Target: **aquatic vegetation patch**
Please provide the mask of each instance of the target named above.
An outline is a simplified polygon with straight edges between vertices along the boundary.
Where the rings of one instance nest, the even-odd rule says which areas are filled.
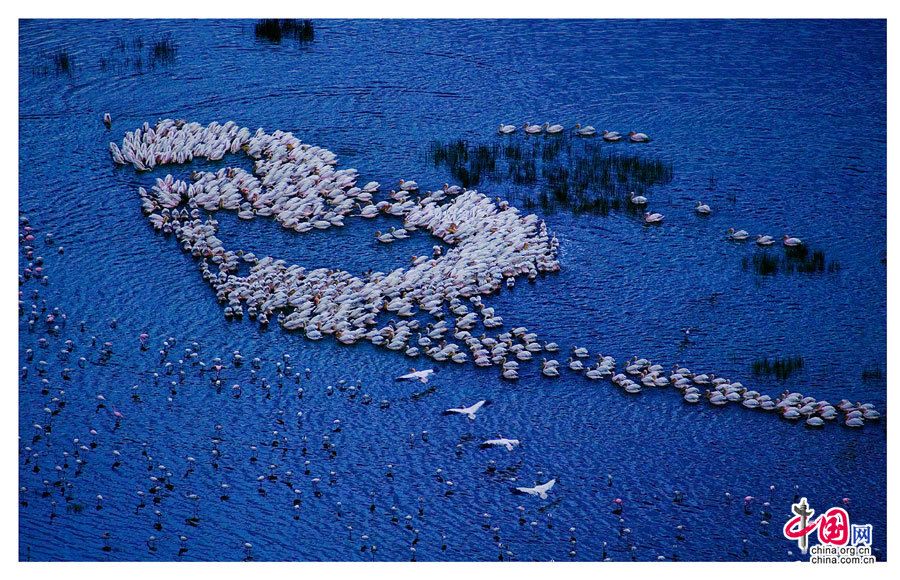
[[[65,46],[49,52],[45,52],[41,53],[39,62],[31,67],[32,74],[42,76],[52,75],[65,76],[72,76],[75,72],[76,66],[76,62],[74,57]]]
[[[782,256],[774,255],[770,252],[762,250],[756,252],[750,258],[744,257],[741,262],[744,270],[752,270],[758,274],[764,276],[776,274],[780,272],[784,274],[801,273],[809,274],[832,273],[839,271],[841,267],[838,261],[827,259],[823,250],[812,250],[803,244],[798,246],[786,247]]]
[[[751,366],[752,372],[755,376],[774,376],[780,380],[784,380],[788,378],[795,372],[803,368],[804,360],[802,356],[794,356],[782,358],[777,356],[771,360],[767,357],[761,358],[754,361]]]
[[[636,154],[607,153],[605,149],[615,147],[581,139],[573,140],[562,135],[498,144],[483,144],[457,140],[446,142],[434,141],[429,145],[428,158],[435,167],[445,167],[455,180],[465,187],[473,187],[488,183],[511,183],[518,186],[538,187],[542,191],[523,194],[516,202],[528,209],[540,207],[546,211],[563,210],[604,215],[613,210],[638,209],[630,203],[631,192],[643,194],[652,187],[669,183],[673,177],[673,168],[670,163]]]
[[[276,43],[280,43],[283,38],[291,38],[299,42],[304,43],[310,42],[314,40],[315,32],[312,20],[306,19],[259,19],[254,27],[254,31],[256,38]]]
[[[150,51],[151,60],[152,62],[166,65],[174,64],[177,50],[177,46],[171,38],[168,37],[155,41]]]
[[[870,381],[875,382],[880,381],[884,379],[884,374],[881,368],[873,366],[864,369],[861,374],[862,381]]]
[[[52,57],[54,68],[57,73],[64,74],[70,73],[74,65],[74,62],[67,49],[63,48],[53,53]]]

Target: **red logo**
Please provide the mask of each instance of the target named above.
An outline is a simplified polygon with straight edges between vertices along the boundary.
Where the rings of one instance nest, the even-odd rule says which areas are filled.
[[[785,537],[792,540],[796,540],[802,552],[806,554],[809,544],[808,537],[815,529],[820,543],[836,546],[846,546],[850,539],[850,523],[847,511],[839,507],[833,507],[813,520],[814,510],[809,507],[806,498],[801,498],[800,502],[793,504],[792,511],[795,515],[786,522],[783,531]]]

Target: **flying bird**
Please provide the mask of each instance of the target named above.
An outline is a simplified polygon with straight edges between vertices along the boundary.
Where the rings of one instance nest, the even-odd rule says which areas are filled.
[[[510,439],[501,437],[501,438],[486,440],[480,445],[481,449],[493,447],[500,446],[506,447],[507,451],[512,451],[514,447],[519,445],[520,441],[517,439]]]
[[[537,496],[543,499],[547,499],[547,492],[549,492],[555,484],[558,479],[554,478],[543,484],[532,487],[520,487],[512,488],[513,493],[521,495],[523,494],[528,495]]]
[[[434,369],[427,369],[419,371],[418,372],[415,368],[411,368],[411,372],[408,373],[399,377],[398,376],[398,380],[418,380],[423,383],[427,383],[430,377],[430,375],[434,373]]]
[[[476,417],[476,413],[488,402],[485,400],[481,400],[476,403],[468,407],[464,407],[447,409],[443,414],[447,415],[454,414],[459,414],[467,416],[470,420],[474,420]]]

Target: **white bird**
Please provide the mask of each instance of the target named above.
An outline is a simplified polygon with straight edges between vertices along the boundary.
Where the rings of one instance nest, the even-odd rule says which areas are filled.
[[[576,135],[581,136],[592,136],[596,135],[596,129],[592,126],[588,125],[583,127],[579,123],[575,125],[575,131]]]
[[[556,124],[550,125],[549,123],[545,123],[543,127],[546,133],[551,134],[558,134],[563,132],[564,128],[561,124]]]
[[[419,371],[413,368],[412,368],[410,372],[397,378],[400,380],[418,380],[423,383],[427,383],[430,377],[434,373],[434,369],[427,369]]]
[[[443,414],[445,415],[456,414],[466,415],[470,420],[474,420],[476,417],[476,413],[488,402],[485,400],[481,400],[476,403],[468,407],[464,407],[447,409]]]
[[[500,124],[498,131],[501,134],[510,134],[516,132],[516,126],[509,124]]]
[[[648,201],[646,197],[641,195],[637,195],[633,192],[631,192],[630,199],[631,203],[635,205],[646,205]]]
[[[758,235],[756,240],[756,244],[762,246],[769,246],[773,244],[775,240],[772,236],[766,235]]]
[[[727,232],[729,239],[736,241],[743,241],[749,238],[749,233],[745,230],[735,230],[734,228],[730,228]]]
[[[711,212],[709,205],[705,204],[698,200],[696,205],[695,210],[698,214],[705,215],[709,215]]]
[[[647,224],[661,224],[665,216],[659,213],[654,213],[646,212],[644,216],[644,222]]]
[[[783,245],[787,247],[794,247],[802,245],[803,241],[798,238],[794,237],[790,237],[787,235],[783,235]]]
[[[410,180],[407,181],[400,178],[399,182],[400,188],[405,191],[418,191],[418,186],[417,182]]]
[[[547,499],[547,492],[550,491],[555,484],[557,480],[554,478],[543,484],[532,487],[519,487],[513,488],[513,492],[519,494],[535,495],[543,499]]]
[[[526,122],[523,126],[524,131],[529,134],[537,134],[542,133],[543,127],[539,125],[533,125]]]
[[[623,138],[620,133],[615,131],[610,131],[604,130],[602,134],[604,140],[608,142],[615,142],[619,141]]]
[[[105,112],[103,116],[103,122],[107,128],[111,128],[111,125],[112,121],[111,116],[109,112]]]
[[[650,138],[646,134],[633,131],[629,133],[629,139],[633,142],[649,142]]]
[[[509,452],[513,451],[514,447],[519,445],[520,441],[517,439],[499,438],[497,439],[490,439],[483,442],[480,446],[482,448],[488,448],[497,446],[501,446],[505,447]]]

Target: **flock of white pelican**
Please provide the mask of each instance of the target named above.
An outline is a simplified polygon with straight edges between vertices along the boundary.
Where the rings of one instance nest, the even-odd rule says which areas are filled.
[[[109,144],[113,160],[141,171],[200,157],[215,160],[242,151],[254,160],[253,174],[235,168],[193,173],[191,184],[168,175],[149,190],[138,189],[143,209],[153,227],[177,238],[183,249],[199,259],[203,278],[212,285],[229,318],[246,315],[264,325],[274,317],[286,330],[301,331],[310,341],[330,336],[347,345],[363,340],[414,358],[424,355],[434,360],[499,368],[502,379],[518,380],[520,367],[540,354],[558,352],[557,343],[543,342],[522,326],[489,336],[505,322],[482,298],[514,284],[516,277],[559,271],[557,240],[535,214],[523,215],[510,203],[447,184],[433,191],[421,191],[416,181],[403,180],[382,201],[374,201],[380,185],[374,181],[358,188],[355,169],[336,169],[337,157],[328,150],[301,142],[289,132],[251,131],[232,122],[204,125],[168,119],[126,133],[121,145]],[[228,249],[216,235],[218,222],[200,212],[235,211],[243,219],[270,217],[298,233],[343,226],[346,218],[386,215],[402,219],[402,227],[375,236],[380,243],[406,238],[419,228],[442,240],[450,249],[435,246],[431,256],[413,256],[410,267],[358,277],[341,270],[322,268],[312,270],[271,257]],[[575,348],[565,366],[590,380],[607,379],[628,393],[639,393],[644,388],[674,385],[689,404],[704,398],[714,405],[737,401],[747,408],[777,411],[787,419],[806,418],[809,427],[836,417],[835,406],[790,392],[774,399],[736,383],[679,368],[667,376],[661,366],[636,357],[618,374],[614,357],[601,355],[590,365],[586,348]],[[873,407],[844,401],[836,407],[846,413],[846,426],[859,427],[864,419],[879,419]],[[560,362],[543,358],[540,373],[547,378],[560,377]],[[427,382],[433,370],[413,371],[399,378]],[[559,124],[524,128],[554,133],[563,130]],[[450,410],[474,418],[479,406]],[[396,317],[381,328],[376,321],[382,312]],[[728,237],[740,241],[750,234],[731,229]],[[646,213],[646,223],[661,223],[663,215]],[[237,275],[241,260],[251,265],[246,276]],[[798,245],[800,240],[785,236],[784,245]],[[698,201],[697,213],[708,213],[709,207]],[[631,195],[633,203],[647,203],[644,197]],[[756,242],[765,245],[772,238],[762,235]],[[486,330],[478,337],[474,331],[479,323]],[[510,133],[516,128],[506,124],[499,131]],[[425,313],[431,317],[426,324],[418,320]]]
[[[582,137],[593,137],[599,135],[607,142],[618,142],[624,139],[631,142],[638,143],[650,142],[650,137],[644,133],[632,131],[623,136],[620,132],[604,130],[599,133],[595,127],[589,125],[583,126],[578,122],[571,131],[576,135]],[[521,128],[525,134],[530,135],[545,134],[550,135],[562,135],[565,131],[565,127],[560,124],[553,124],[546,122],[542,125],[525,122]],[[499,124],[498,133],[502,135],[510,135],[517,132],[518,126],[511,124]]]
[[[729,240],[741,242],[748,240],[751,236],[745,229],[737,230],[730,228],[726,231],[726,235]],[[773,236],[762,234],[758,234],[754,243],[762,247],[767,247],[773,245],[776,241]],[[782,238],[782,242],[785,247],[798,247],[804,245],[801,239],[784,234]]]

